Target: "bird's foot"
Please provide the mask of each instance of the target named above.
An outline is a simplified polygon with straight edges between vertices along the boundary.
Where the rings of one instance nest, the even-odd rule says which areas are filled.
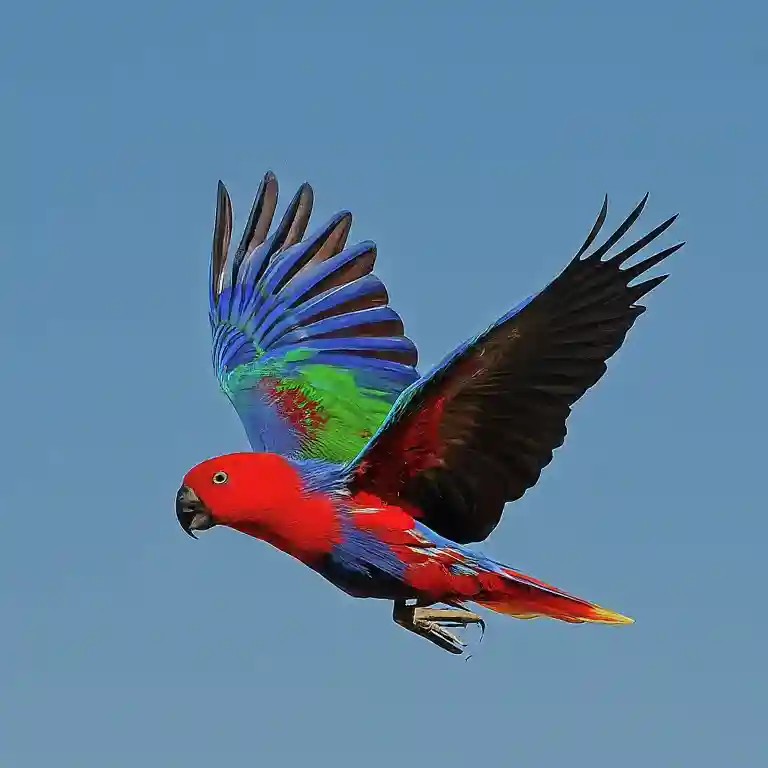
[[[408,605],[403,601],[395,601],[393,616],[394,621],[401,626],[429,640],[445,650],[455,654],[462,654],[466,645],[457,635],[449,631],[445,627],[465,627],[471,624],[478,624],[484,633],[485,627],[485,622],[480,616],[466,609],[454,608],[447,608],[443,609],[417,605]]]

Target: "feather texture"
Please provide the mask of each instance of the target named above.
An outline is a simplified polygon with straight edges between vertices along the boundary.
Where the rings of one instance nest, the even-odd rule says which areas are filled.
[[[683,243],[665,249],[627,268],[621,266],[663,233],[675,220],[674,216],[614,256],[604,258],[634,224],[645,206],[647,195],[603,245],[591,250],[607,216],[607,197],[588,238],[564,271],[541,292],[523,302],[484,332],[457,349],[445,361],[403,393],[383,425],[350,467],[355,476],[353,487],[378,494],[385,499],[410,503],[425,524],[447,538],[463,543],[482,540],[497,526],[506,503],[520,498],[537,480],[566,436],[566,421],[573,405],[606,372],[606,361],[619,349],[634,321],[646,309],[635,302],[666,279],[666,274],[635,285],[629,283],[679,249]]]
[[[382,423],[400,393],[416,379],[417,348],[405,334],[402,319],[389,305],[386,287],[372,272],[376,258],[376,245],[369,241],[346,247],[353,216],[348,212],[339,212],[322,227],[305,238],[313,203],[313,192],[309,184],[302,184],[273,233],[268,233],[277,207],[278,183],[271,171],[263,177],[237,250],[228,256],[232,232],[232,207],[226,188],[219,182],[210,272],[210,319],[212,331],[214,369],[221,386],[238,413],[254,451],[270,451],[298,459],[321,459],[342,463],[353,458]]]

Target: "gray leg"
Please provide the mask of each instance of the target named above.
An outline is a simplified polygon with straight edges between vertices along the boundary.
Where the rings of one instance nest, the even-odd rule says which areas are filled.
[[[470,624],[478,624],[484,632],[485,624],[482,618],[469,610],[459,608],[441,609],[428,606],[412,605],[407,605],[403,599],[394,602],[393,617],[394,621],[401,626],[429,640],[445,650],[455,654],[462,654],[466,644],[453,633],[448,631],[445,627],[464,627]]]

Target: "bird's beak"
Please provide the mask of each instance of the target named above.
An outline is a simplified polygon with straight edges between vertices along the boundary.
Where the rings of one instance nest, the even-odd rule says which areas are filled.
[[[176,497],[176,513],[179,523],[184,531],[193,538],[197,538],[193,531],[209,529],[216,524],[211,514],[193,490],[187,486],[182,486],[179,490]]]

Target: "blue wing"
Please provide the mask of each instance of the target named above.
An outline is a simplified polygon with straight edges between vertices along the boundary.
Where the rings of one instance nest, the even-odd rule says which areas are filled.
[[[233,211],[225,186],[219,182],[210,275],[209,314],[212,331],[214,369],[221,386],[238,413],[253,450],[280,453],[292,458],[318,458],[342,463],[351,460],[383,422],[400,393],[417,379],[417,348],[404,334],[403,320],[390,306],[385,286],[372,272],[376,257],[376,245],[368,240],[345,248],[352,220],[350,212],[340,212],[312,234],[304,237],[314,202],[311,186],[302,184],[273,233],[269,232],[277,205],[278,189],[276,177],[269,172],[263,178],[238,248],[229,256]]]

